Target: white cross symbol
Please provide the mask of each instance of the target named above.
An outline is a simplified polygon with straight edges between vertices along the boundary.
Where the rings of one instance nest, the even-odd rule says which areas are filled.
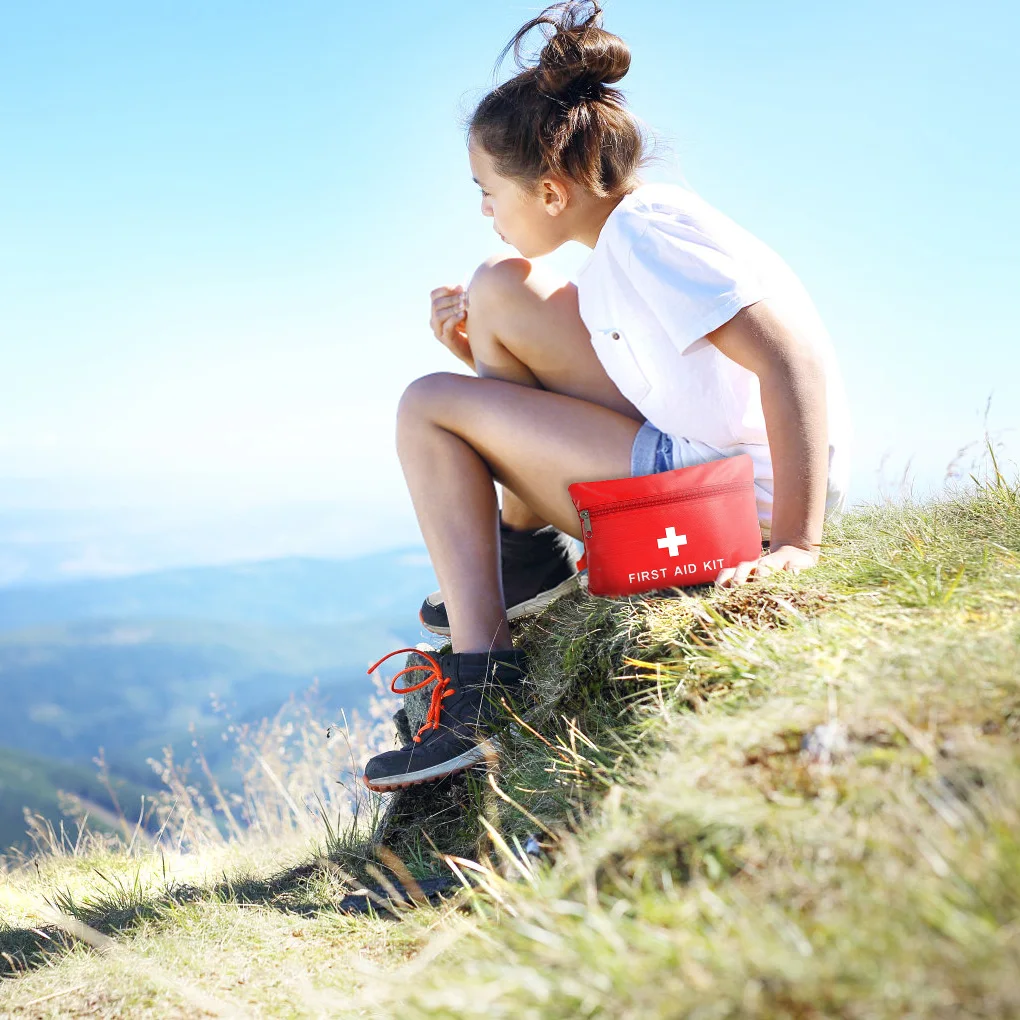
[[[666,531],[665,537],[658,539],[657,544],[659,549],[664,549],[668,548],[670,557],[679,555],[679,546],[687,544],[687,535],[676,535],[674,527],[670,526]]]

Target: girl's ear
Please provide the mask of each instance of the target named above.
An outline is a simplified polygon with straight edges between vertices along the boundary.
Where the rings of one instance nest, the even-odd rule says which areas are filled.
[[[569,204],[570,192],[563,182],[555,178],[547,178],[542,181],[542,190],[541,195],[544,208],[552,215],[559,215]]]

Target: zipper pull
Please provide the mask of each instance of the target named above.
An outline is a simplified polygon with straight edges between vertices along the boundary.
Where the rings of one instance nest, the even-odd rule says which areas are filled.
[[[579,515],[581,519],[583,528],[583,537],[590,537],[592,534],[589,512],[588,510],[581,510]]]

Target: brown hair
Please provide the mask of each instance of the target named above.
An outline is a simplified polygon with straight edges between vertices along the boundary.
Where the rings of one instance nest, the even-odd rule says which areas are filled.
[[[467,122],[468,136],[486,151],[500,176],[514,180],[523,193],[534,194],[541,176],[551,173],[574,180],[597,198],[621,197],[639,184],[638,169],[650,161],[642,128],[626,108],[622,91],[609,86],[623,78],[630,66],[630,50],[622,39],[600,27],[602,9],[595,0],[566,0],[546,8],[541,14],[521,27],[497,58],[496,69],[512,46],[520,73],[494,88],[481,100]],[[543,30],[546,41],[534,66],[528,66],[521,62],[520,45],[529,30],[546,23],[557,29],[551,36]],[[548,16],[557,11],[559,19]]]

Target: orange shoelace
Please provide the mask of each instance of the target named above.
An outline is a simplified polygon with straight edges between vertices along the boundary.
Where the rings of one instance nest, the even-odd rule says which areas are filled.
[[[414,665],[403,669],[394,675],[391,681],[390,688],[394,693],[404,695],[423,688],[433,681],[438,681],[432,692],[431,699],[426,719],[413,738],[414,742],[421,743],[421,733],[428,729],[438,729],[442,700],[456,692],[450,685],[453,678],[443,677],[440,664],[432,655],[417,648],[402,648],[389,653],[366,671],[370,676],[388,658],[401,653],[415,653],[429,660],[430,665]],[[416,670],[428,670],[429,674],[424,680],[411,686],[398,688],[396,682],[400,676]]]

